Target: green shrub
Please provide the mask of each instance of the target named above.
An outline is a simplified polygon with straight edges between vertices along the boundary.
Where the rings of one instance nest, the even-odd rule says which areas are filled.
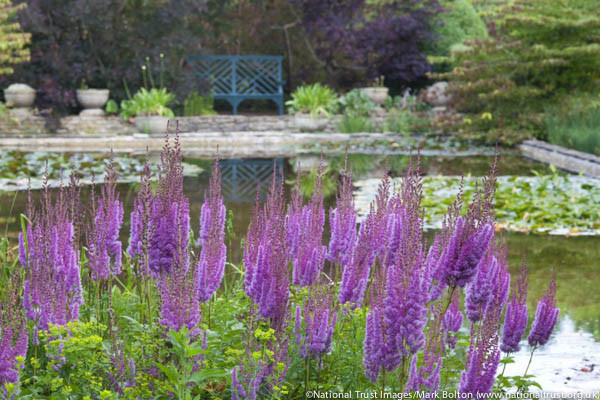
[[[216,114],[213,108],[213,96],[201,96],[199,93],[195,92],[187,96],[184,102],[184,115],[188,116],[209,115]]]
[[[448,11],[437,16],[433,26],[437,37],[435,41],[429,45],[428,54],[435,56],[449,56],[452,50],[462,48],[464,40],[487,37],[488,34],[485,22],[474,7],[469,0],[444,0],[439,3]]]
[[[338,97],[336,93],[329,87],[316,82],[316,84],[300,86],[292,93],[292,99],[286,102],[289,109],[290,114],[301,113],[308,113],[312,116],[325,115],[329,115],[335,111],[337,107]]]
[[[455,108],[465,116],[454,128],[460,134],[467,138],[480,139],[490,142],[500,141],[509,144],[514,144],[524,139],[543,136],[544,118],[543,114],[546,105],[555,103],[577,91],[592,93],[597,90],[600,64],[600,2],[589,2],[585,9],[561,0],[503,0],[504,7],[490,9],[490,20],[494,25],[493,36],[468,42],[469,47],[453,54],[457,66],[451,72],[433,75],[437,78],[450,81],[449,89]]]
[[[550,143],[563,146],[577,150],[594,154],[600,155],[600,103],[596,102],[591,104],[587,103],[582,104],[581,100],[567,105],[560,105],[549,107],[545,115],[545,125],[547,138]]]

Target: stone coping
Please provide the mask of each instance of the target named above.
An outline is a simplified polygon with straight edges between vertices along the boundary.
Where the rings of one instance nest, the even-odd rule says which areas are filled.
[[[354,134],[332,133],[293,133],[281,131],[252,132],[179,133],[184,155],[189,157],[208,158],[214,157],[218,147],[220,158],[257,158],[290,157],[300,154],[314,153],[333,154],[342,154],[347,150],[352,153],[379,154],[407,154],[424,145],[426,138],[422,136],[408,137],[398,134],[388,134],[360,133]],[[0,150],[38,151],[42,150],[52,152],[107,152],[112,150],[117,153],[145,153],[147,148],[150,152],[159,152],[164,144],[164,135],[133,134],[126,136],[78,135],[27,135],[0,137]],[[435,149],[425,147],[420,153],[424,156],[452,156],[493,155],[493,149],[484,147],[465,150],[446,149],[443,145]]]
[[[581,173],[586,176],[600,179],[600,157],[590,154],[550,144],[546,142],[537,140],[527,140],[519,146],[520,151],[526,157],[538,161],[544,162],[573,173]]]

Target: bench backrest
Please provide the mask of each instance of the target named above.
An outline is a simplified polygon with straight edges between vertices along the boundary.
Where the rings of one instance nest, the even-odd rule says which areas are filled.
[[[212,84],[213,95],[220,95],[253,96],[283,94],[282,83],[282,56],[265,56],[245,55],[243,56],[190,56],[188,61],[199,78],[208,80]]]

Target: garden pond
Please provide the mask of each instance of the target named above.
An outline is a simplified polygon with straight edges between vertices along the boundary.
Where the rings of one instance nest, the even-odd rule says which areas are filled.
[[[530,371],[546,391],[600,391],[600,256],[600,237],[596,236],[600,227],[600,181],[584,180],[563,174],[545,165],[528,161],[515,154],[504,154],[499,161],[498,203],[498,226],[508,244],[511,272],[518,273],[524,253],[529,271],[529,308],[531,322],[537,302],[556,268],[557,303],[561,310],[560,322],[550,342],[536,352]],[[228,237],[229,259],[236,263],[241,260],[241,238],[249,224],[257,188],[261,194],[269,186],[274,167],[284,175],[286,184],[290,187],[294,184],[297,168],[306,171],[317,168],[321,162],[326,171],[325,190],[327,207],[334,204],[337,177],[344,164],[344,156],[332,157],[320,162],[319,156],[304,156],[294,159],[221,160],[224,203],[231,214],[232,235]],[[40,187],[47,158],[51,184],[57,185],[61,169],[66,173],[73,169],[82,171],[81,181],[88,184],[94,174],[100,182],[107,155],[3,152],[0,163],[0,226],[12,243],[16,244],[20,226],[19,215],[24,211],[27,195],[25,190],[29,177],[33,188]],[[465,175],[464,192],[468,196],[475,178],[486,174],[494,157],[487,156],[464,157],[422,157],[421,166],[425,175],[424,200],[426,218],[434,227],[436,220],[446,209],[460,182],[459,175]],[[350,155],[349,159],[353,166],[358,207],[367,203],[376,189],[373,179],[379,179],[387,167],[391,177],[400,177],[408,164],[407,156],[382,156]],[[201,206],[208,183],[211,160],[186,159],[185,191],[189,198],[193,229],[197,231]],[[143,166],[143,157],[128,157],[118,156],[115,161],[125,181],[118,186],[126,214],[130,212],[137,185],[136,177]],[[525,343],[513,364],[507,366],[506,375],[521,375],[528,363],[530,350]],[[310,187],[316,173],[302,174],[302,187]],[[83,197],[89,197],[90,189],[87,185],[83,191]],[[122,232],[124,238],[130,227],[124,226]],[[549,236],[548,232],[564,234]]]

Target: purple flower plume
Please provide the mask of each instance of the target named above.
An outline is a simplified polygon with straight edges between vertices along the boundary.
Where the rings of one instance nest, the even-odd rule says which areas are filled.
[[[386,220],[387,231],[378,242],[385,244],[377,251],[381,255],[380,264],[376,270],[371,288],[371,303],[366,327],[363,362],[368,378],[375,382],[382,367],[391,372],[399,365],[402,359],[416,354],[423,346],[425,342],[424,328],[427,322],[427,304],[430,294],[435,258],[426,257],[423,242],[423,226],[421,208],[422,191],[418,172],[409,167],[409,171],[405,177],[400,194],[394,196],[386,205],[379,202],[378,209],[386,209],[385,218],[380,219],[370,214],[374,221]],[[375,233],[380,226],[378,223],[373,223]]]
[[[17,357],[26,357],[28,342],[28,335],[26,329],[26,322],[21,304],[20,292],[23,282],[22,275],[16,271],[14,271],[7,281],[3,282],[3,286],[0,290],[0,388],[4,388],[4,383],[17,383],[19,379],[19,375],[17,365]]]
[[[521,349],[519,344],[527,327],[528,320],[527,303],[527,297],[528,277],[525,259],[524,257],[521,269],[521,274],[516,286],[516,290],[513,288],[510,301],[507,306],[505,316],[501,347],[502,351],[508,353],[518,352]]]
[[[23,301],[26,316],[33,321],[36,329],[47,329],[48,324],[63,325],[70,321],[77,319],[79,315],[79,309],[83,302],[78,255],[73,243],[74,237],[74,228],[68,217],[68,201],[62,186],[55,202],[48,188],[46,178],[44,178],[44,188],[42,192],[41,208],[35,210],[31,199],[26,210],[30,221],[26,229],[26,235],[21,233],[19,239],[21,248],[24,253],[19,256],[26,269],[26,280],[24,284]]]
[[[420,367],[417,366],[417,356],[413,355],[409,373],[409,377],[405,389],[406,392],[411,391],[419,391],[427,389],[428,393],[435,393],[439,390],[440,376],[440,371],[443,360],[442,355],[444,350],[443,341],[443,336],[441,330],[443,324],[441,307],[434,308],[432,305],[433,320],[431,328],[428,333],[428,338],[423,353],[423,361]]]
[[[331,234],[328,251],[326,256],[328,260],[334,263],[338,262],[343,266],[350,264],[353,251],[356,239],[356,213],[354,208],[353,193],[352,171],[347,169],[347,164],[342,174],[339,192],[335,209],[330,208],[329,218]]]
[[[493,252],[494,245],[491,241],[486,255],[481,260],[477,268],[474,279],[467,285],[465,301],[466,311],[467,316],[470,321],[475,322],[480,320],[492,295],[495,279],[498,275],[499,265],[498,261]]]
[[[261,210],[257,203],[254,216],[247,235],[244,252],[244,261],[246,270],[245,283],[245,290],[248,295],[258,306],[258,315],[263,318],[271,319],[271,326],[280,327],[287,312],[289,293],[288,252],[285,225],[285,202],[283,196],[283,182],[278,185],[276,178],[276,169],[274,169],[273,178],[268,198]]]
[[[140,188],[134,200],[133,209],[130,216],[130,228],[129,245],[126,251],[132,259],[138,258],[142,276],[146,276],[150,275],[150,271],[148,261],[148,254],[152,231],[151,220],[152,211],[154,206],[154,196],[151,183],[151,173],[148,161],[148,154],[147,154],[144,168],[140,178]]]
[[[152,205],[152,212],[150,220],[151,232],[148,253],[148,262],[151,275],[158,280],[158,287],[161,300],[161,316],[160,323],[166,327],[178,331],[185,325],[195,337],[200,331],[197,327],[200,321],[200,314],[198,280],[198,268],[196,263],[190,261],[189,236],[189,202],[183,192],[183,166],[178,137],[176,136],[175,145],[171,148],[168,138],[161,154],[161,165],[157,193]]]
[[[500,359],[499,335],[502,312],[507,300],[508,288],[510,284],[510,276],[506,267],[506,252],[504,247],[495,250],[495,255],[498,261],[499,268],[494,280],[494,284],[491,297],[483,315],[481,322],[477,330],[474,322],[471,326],[471,344],[468,352],[466,369],[462,374],[459,390],[460,393],[467,393],[479,399],[484,394],[490,393],[494,382]]]
[[[534,320],[532,324],[528,338],[529,345],[533,347],[543,345],[547,343],[554,328],[557,322],[560,310],[556,306],[555,298],[556,292],[555,269],[552,275],[552,277],[547,291],[538,303]]]
[[[115,189],[117,181],[116,172],[114,168],[112,151],[109,165],[106,171],[104,184],[101,189],[101,194],[98,199],[94,199],[94,193],[92,193],[92,224],[88,238],[88,265],[92,273],[93,280],[106,279],[111,274],[116,275],[120,273],[121,269],[121,242],[119,239],[119,233],[123,220],[123,206]]]
[[[301,343],[300,350],[302,357],[309,356],[314,359],[320,359],[320,357],[330,351],[333,333],[337,318],[337,313],[333,305],[334,299],[330,289],[322,286],[312,287],[308,298],[304,301],[302,317],[297,308],[296,315],[296,328],[298,331],[297,340]],[[301,324],[301,317],[304,324],[304,328],[300,330]]]
[[[291,260],[293,265],[292,285],[308,286],[317,280],[324,264],[327,247],[322,245],[322,240],[325,218],[323,203],[323,195],[321,184],[322,168],[319,169],[317,181],[313,191],[309,205],[302,205],[302,195],[300,189],[299,176],[292,197],[286,224],[287,238]]]
[[[226,259],[226,248],[224,236],[225,218],[226,212],[221,191],[221,180],[218,159],[213,167],[208,192],[201,210],[199,243],[202,247],[198,269],[200,301],[207,302],[219,287],[223,278]]]
[[[459,298],[458,291],[454,291],[452,299],[448,309],[444,317],[443,323],[444,329],[446,333],[446,342],[449,348],[454,348],[457,341],[457,337],[453,335],[450,335],[450,333],[455,333],[459,331],[462,325],[463,319],[463,315],[459,307]]]

